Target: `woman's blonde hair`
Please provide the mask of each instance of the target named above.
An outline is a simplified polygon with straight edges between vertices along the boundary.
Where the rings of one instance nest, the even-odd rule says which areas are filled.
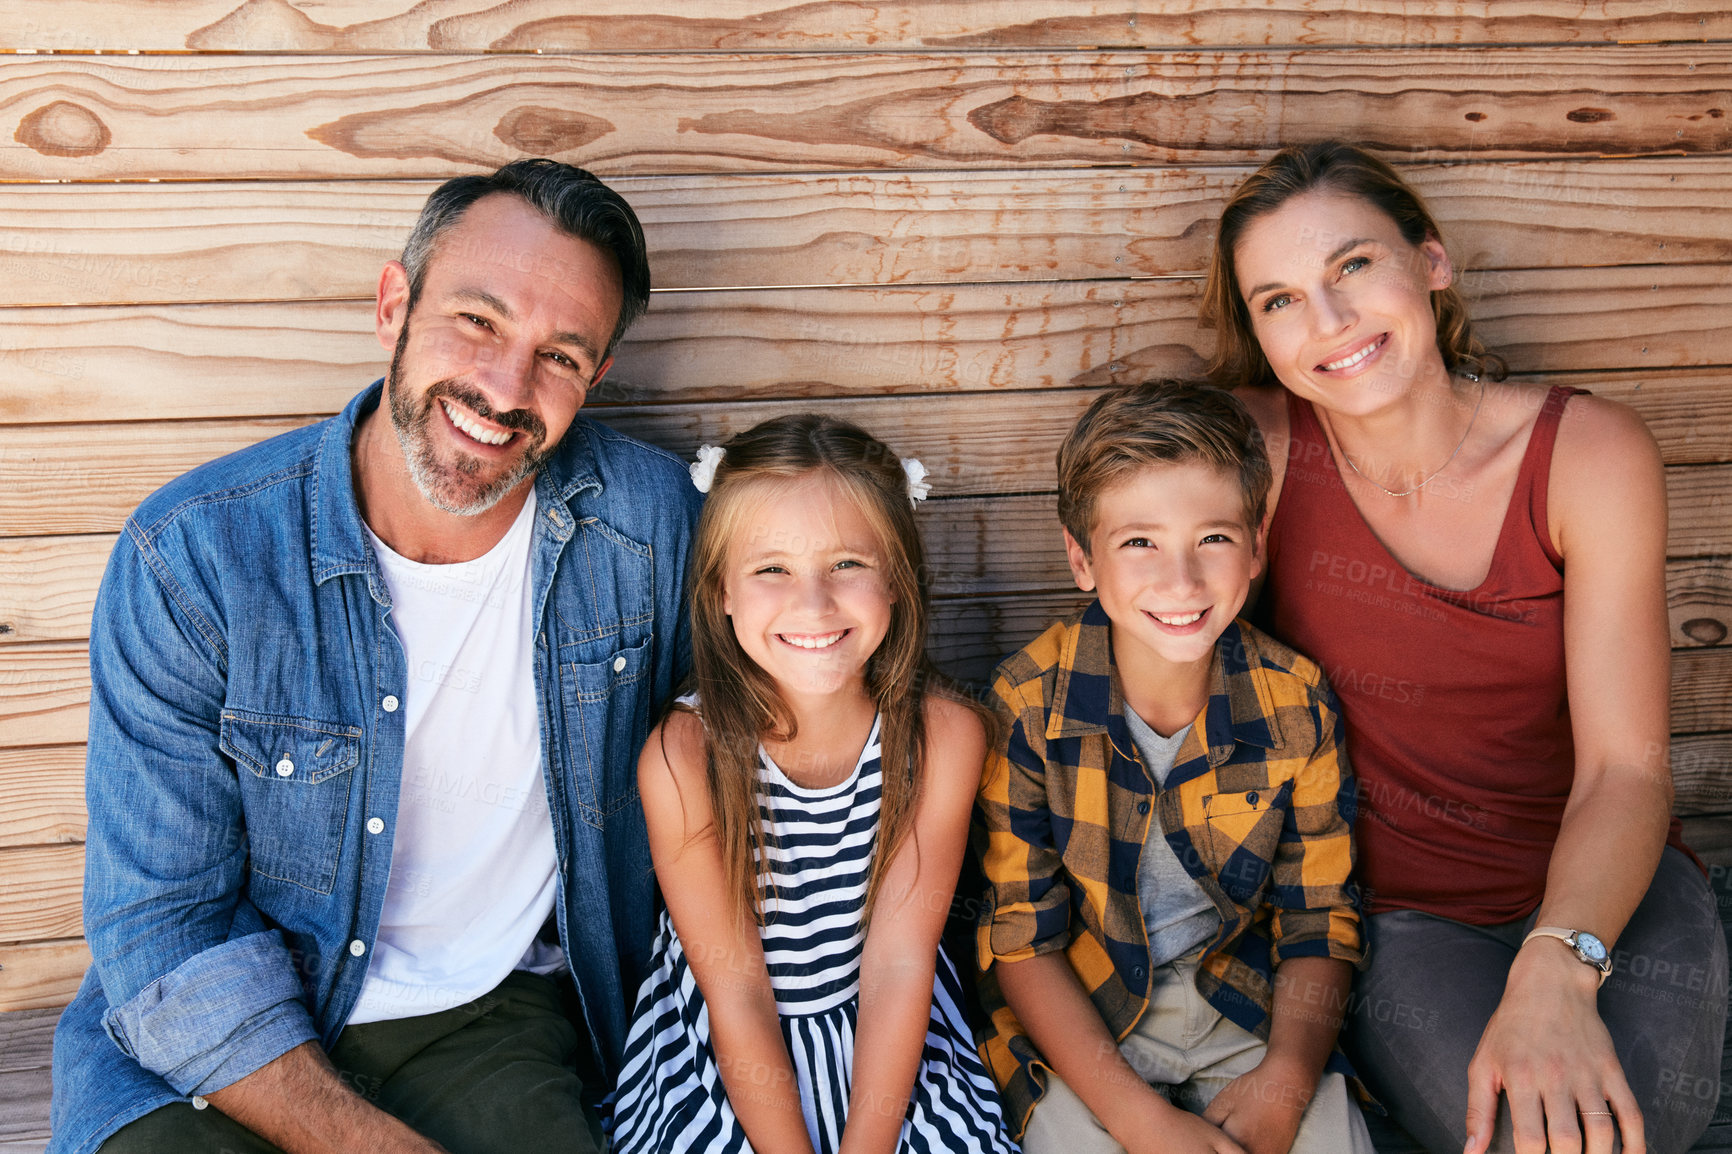
[[[764,850],[766,833],[757,800],[758,747],[766,736],[785,742],[796,735],[793,719],[774,682],[742,649],[723,603],[729,552],[752,509],[769,486],[823,478],[831,481],[872,527],[886,587],[893,600],[889,630],[865,669],[866,689],[880,713],[882,785],[877,843],[866,895],[867,917],[890,862],[910,832],[921,787],[925,738],[923,700],[931,690],[965,701],[932,666],[925,652],[928,606],[923,549],[914,519],[906,475],[897,455],[852,423],[817,414],[796,414],[767,420],[727,442],[697,528],[689,578],[694,681],[705,737],[709,796],[727,884],[740,912],[762,919],[764,895],[754,857]]]
[[[1217,331],[1217,346],[1208,365],[1209,380],[1223,388],[1279,383],[1257,340],[1236,273],[1235,250],[1249,225],[1295,196],[1316,190],[1358,197],[1389,216],[1408,243],[1416,246],[1431,238],[1442,243],[1442,234],[1420,195],[1387,164],[1361,147],[1332,140],[1282,149],[1236,188],[1224,209],[1218,226],[1200,317],[1202,325]],[[1431,292],[1438,348],[1446,368],[1453,374],[1501,381],[1508,373],[1501,357],[1487,352],[1473,334],[1465,303],[1453,285]]]

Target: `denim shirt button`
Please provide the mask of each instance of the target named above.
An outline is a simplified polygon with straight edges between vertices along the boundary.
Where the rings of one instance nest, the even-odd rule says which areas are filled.
[[[617,656],[612,663],[612,667],[615,673],[622,671],[625,667],[627,662],[625,656]]]
[[[382,700],[381,705],[385,712],[390,713],[396,712],[400,704],[399,698],[394,695],[386,695]]]
[[[366,824],[367,831],[371,834],[378,834],[384,831],[384,823],[381,818],[373,817],[368,820]]]
[[[196,1110],[204,1110],[209,1106],[208,1102],[203,1096],[194,1095],[191,1099],[191,1105]]]
[[[275,767],[276,772],[279,776],[286,777],[293,775],[295,767],[293,761],[286,757],[278,762]]]
[[[349,951],[353,956],[358,957],[362,956],[366,950],[366,946],[363,941],[356,939],[349,944]]]

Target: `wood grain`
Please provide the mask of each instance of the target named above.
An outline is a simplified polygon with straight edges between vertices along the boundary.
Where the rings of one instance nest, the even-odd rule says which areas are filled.
[[[1612,154],[1716,155],[1732,148],[1732,46],[1684,46],[1064,53],[762,56],[202,56],[124,57],[14,56],[0,62],[0,179],[217,179],[438,177],[545,154],[608,174],[1230,162],[1258,161],[1279,144],[1324,131],[1412,160],[1566,159]]]
[[[1728,364],[1723,350],[1702,348],[1696,329],[1706,324],[1713,302],[1732,296],[1732,264],[1688,266],[1689,271],[1660,269],[1493,271],[1465,274],[1458,281],[1469,301],[1477,332],[1516,369],[1528,372]]]
[[[1200,284],[1194,278],[1085,282],[701,291],[663,294],[619,349],[617,365],[589,399],[593,406],[1079,387],[1199,374],[1214,338],[1195,323]],[[370,302],[309,302],[0,310],[0,421],[17,425],[109,420],[274,416],[332,412],[383,370],[388,357],[374,335]],[[1516,372],[1609,373],[1732,364],[1732,268],[1727,265],[1509,271],[1484,274],[1466,281],[1482,340],[1506,354]],[[1713,419],[1725,419],[1732,400],[1710,386],[1699,392]],[[1677,426],[1683,440],[1707,433],[1685,416]],[[1722,442],[1705,437],[1699,454]]]
[[[87,647],[81,643],[55,643],[10,646],[0,651],[0,748],[74,743],[86,740],[88,725],[89,679]],[[0,941],[11,940],[6,936],[0,915]],[[4,879],[4,858],[0,856],[0,879]]]
[[[0,946],[0,1009],[9,1011],[62,1006],[70,1002],[91,961],[90,949],[81,937]]]
[[[187,427],[173,422],[49,427],[35,431],[0,425],[0,536],[116,532],[138,502],[169,480],[206,461],[302,425],[312,418],[239,422],[210,421]]]
[[[51,1010],[5,1011],[6,1017],[0,1017],[0,1074],[49,1066],[53,1031],[59,1015]]]
[[[49,1132],[52,1036],[61,1011],[58,1007],[0,1013],[0,1154],[40,1154]],[[5,974],[0,971],[0,1001],[5,998]]]
[[[7,955],[17,944],[81,936],[81,894],[85,848],[82,844],[0,849],[0,944],[0,965],[8,962]]]
[[[72,536],[13,539],[0,539],[0,644],[87,636],[94,596],[114,538],[107,536]]]
[[[351,0],[342,4],[300,0],[158,0],[145,10],[120,0],[63,0],[47,13],[8,22],[0,47],[65,51],[464,51],[830,51],[934,48],[1015,48],[1326,45],[1376,46],[1718,39],[1732,36],[1727,11],[1710,3],[1609,6],[1546,0],[1514,6],[1489,0],[1452,4],[1364,0],[1339,5],[1320,0],[1295,0],[1253,8],[1222,4],[1164,5],[1138,0],[916,0],[868,5],[849,2],[712,2],[695,9],[661,0],[595,0],[576,9],[556,0],[434,0]]]
[[[1732,733],[1710,733],[1675,737],[1671,744],[1671,762],[1676,793],[1674,809],[1677,814],[1732,814]]]
[[[1712,557],[1724,566],[1732,555],[1726,546],[1724,527],[1732,524],[1732,465],[1669,467],[1666,477],[1669,509],[1668,555],[1675,557]]]
[[[1668,607],[1674,647],[1712,646],[1725,643],[1732,628],[1732,548],[1712,560],[1671,562],[1668,566]]]
[[[41,1154],[45,1143],[33,1140],[48,1137],[51,1094],[51,1068],[43,1066],[0,1073],[0,1154]],[[0,1045],[8,1040],[0,1032]],[[4,1030],[4,1022],[0,1019],[0,1031]]]
[[[1672,665],[1671,725],[1673,734],[1708,732],[1732,729],[1732,647],[1711,648],[1674,651]]]
[[[1240,166],[1091,171],[625,176],[610,182],[633,205],[643,223],[657,287],[674,289],[1118,278],[1205,272],[1216,221],[1227,194],[1251,170]],[[433,182],[381,181],[0,186],[0,306],[321,299],[371,296],[383,262],[396,256]],[[1732,181],[1732,159],[1684,159],[1407,165],[1405,171],[1443,226],[1459,270],[1724,262],[1732,260],[1732,237],[1722,221],[1724,190]]]
[[[80,744],[21,749],[0,749],[0,849],[20,846],[80,842],[84,841],[86,824],[84,789],[84,746]]]

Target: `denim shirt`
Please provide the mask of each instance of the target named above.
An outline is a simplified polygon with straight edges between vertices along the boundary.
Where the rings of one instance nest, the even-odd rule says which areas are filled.
[[[104,575],[92,626],[85,927],[95,962],[55,1032],[52,1151],[84,1154],[126,1123],[168,1103],[221,1089],[309,1039],[331,1048],[358,1000],[389,879],[404,750],[405,654],[390,621],[391,601],[355,500],[350,449],[357,420],[380,403],[377,381],[336,416],[197,468],[149,497],[126,523]],[[637,749],[689,663],[682,580],[700,499],[679,459],[580,417],[535,479],[538,508],[531,551],[535,681],[543,760],[558,861],[557,921],[599,1071],[612,1084],[627,1035],[629,998],[646,966],[653,929],[653,879],[635,773]]]

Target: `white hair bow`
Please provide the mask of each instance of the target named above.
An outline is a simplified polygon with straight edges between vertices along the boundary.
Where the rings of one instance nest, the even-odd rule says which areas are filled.
[[[913,458],[902,458],[900,462],[906,477],[908,495],[912,503],[926,499],[932,487],[925,479],[929,472],[920,460]]]
[[[713,485],[716,472],[725,455],[725,449],[720,446],[705,444],[698,449],[696,462],[689,466],[689,472],[694,485],[700,492],[708,493]]]

